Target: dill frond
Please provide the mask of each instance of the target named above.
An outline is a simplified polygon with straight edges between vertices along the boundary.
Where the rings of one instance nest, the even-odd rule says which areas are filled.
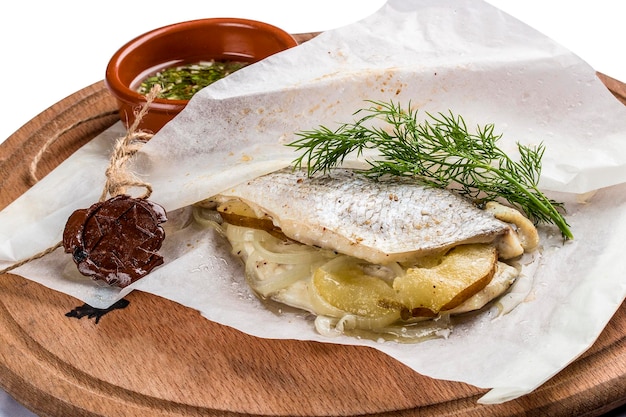
[[[537,188],[541,172],[541,162],[545,149],[542,143],[534,147],[517,144],[520,158],[517,162],[513,160],[496,145],[501,136],[496,133],[493,125],[479,126],[471,133],[462,117],[451,113],[428,114],[424,121],[418,121],[417,112],[409,106],[404,110],[399,103],[370,101],[371,107],[355,112],[364,116],[354,122],[340,125],[335,131],[325,127],[297,133],[299,138],[287,145],[303,153],[293,162],[296,168],[306,167],[309,175],[326,172],[342,164],[348,155],[355,153],[360,157],[366,149],[376,149],[380,159],[368,159],[369,168],[362,171],[365,175],[376,178],[383,175],[408,176],[425,185],[450,189],[473,200],[488,201],[502,198],[525,213],[527,217],[536,223],[551,223],[557,226],[565,238],[572,239],[573,235],[562,213],[564,209],[563,204],[550,199]],[[384,127],[373,127],[371,121],[376,118],[385,121]]]

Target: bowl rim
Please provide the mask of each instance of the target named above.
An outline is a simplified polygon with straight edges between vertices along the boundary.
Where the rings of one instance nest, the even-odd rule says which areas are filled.
[[[272,24],[252,19],[231,17],[214,17],[177,22],[156,28],[143,33],[128,41],[117,50],[108,62],[105,73],[105,84],[119,99],[128,103],[138,103],[147,101],[145,95],[138,93],[121,81],[117,69],[120,63],[125,59],[129,49],[150,39],[168,34],[205,26],[248,26],[270,32],[280,37],[285,43],[287,49],[298,45],[297,40],[288,32]],[[189,100],[180,100],[156,98],[150,106],[154,109],[172,110],[174,108],[181,108],[185,106]]]

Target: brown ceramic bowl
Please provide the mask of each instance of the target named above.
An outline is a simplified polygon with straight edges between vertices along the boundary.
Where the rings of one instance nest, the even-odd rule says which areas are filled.
[[[153,30],[137,37],[120,48],[109,61],[106,71],[105,84],[118,102],[120,118],[129,127],[135,119],[135,114],[146,101],[145,96],[137,92],[137,88],[143,79],[158,70],[170,66],[211,60],[226,61],[255,62],[281,51],[297,45],[296,40],[285,31],[269,24],[253,20],[234,18],[211,18],[184,22],[170,25]],[[155,133],[185,107],[187,100],[156,99],[151,105],[148,112],[142,119],[139,125],[140,129]]]

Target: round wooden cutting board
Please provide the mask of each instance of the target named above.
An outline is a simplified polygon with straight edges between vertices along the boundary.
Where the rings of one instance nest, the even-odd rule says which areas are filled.
[[[80,301],[12,274],[4,274],[0,281],[0,385],[16,399],[41,416],[245,416],[258,415],[281,416],[364,415],[483,416],[522,415],[550,416],[599,415],[626,402],[626,305],[622,305],[593,347],[580,358],[531,394],[501,405],[483,406],[476,402],[486,391],[463,383],[436,380],[419,375],[384,354],[369,348],[284,340],[259,339],[204,319],[196,311],[146,293],[134,292],[127,297],[128,304],[99,317],[80,317]],[[68,97],[39,115],[0,145],[0,210],[29,188],[28,165],[43,143],[62,128],[69,127],[42,158],[37,175],[42,177],[79,147],[116,122],[115,104],[101,81]],[[600,74],[609,89],[626,104],[626,85]]]

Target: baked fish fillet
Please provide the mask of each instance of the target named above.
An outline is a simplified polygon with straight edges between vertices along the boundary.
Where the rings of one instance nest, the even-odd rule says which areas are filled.
[[[327,174],[309,177],[306,172],[287,168],[241,184],[222,193],[215,198],[219,201],[241,200],[253,209],[257,217],[269,217],[278,228],[288,237],[299,242],[332,250],[377,264],[406,261],[419,256],[439,252],[461,244],[472,243],[488,243],[507,233],[510,227],[490,213],[475,207],[471,202],[448,191],[419,185],[409,179],[398,178],[373,180],[347,169],[336,169]]]

